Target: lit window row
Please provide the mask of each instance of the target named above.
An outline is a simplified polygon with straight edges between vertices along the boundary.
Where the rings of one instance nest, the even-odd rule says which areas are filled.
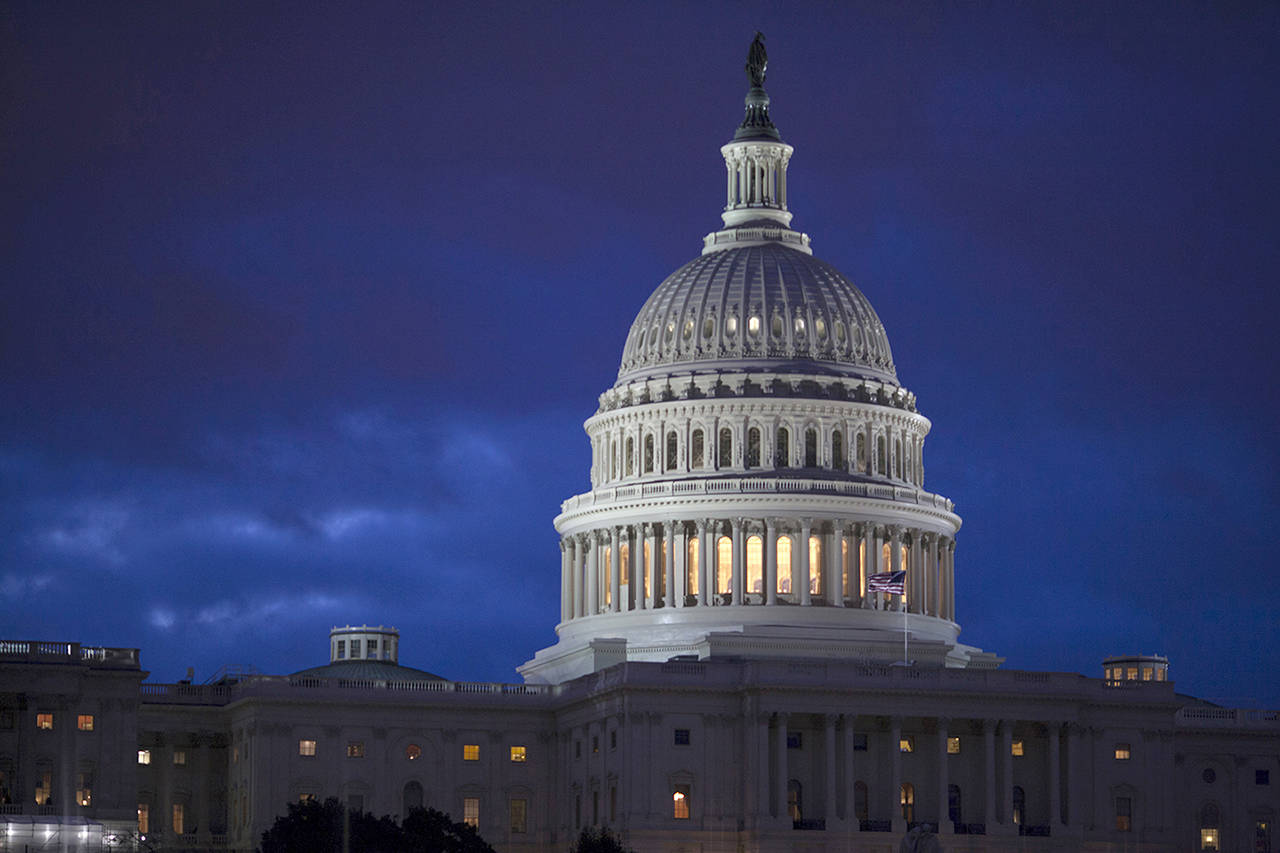
[[[313,739],[299,739],[298,744],[298,755],[304,757],[315,757],[317,753],[317,741]],[[528,759],[527,747],[523,745],[513,745],[508,748],[509,760],[513,763],[525,763]],[[350,758],[365,758],[365,745],[363,741],[348,741],[346,748],[346,756]],[[480,744],[463,744],[462,757],[464,761],[480,761]],[[410,743],[405,747],[404,754],[408,761],[417,761],[423,756],[422,747],[416,743]],[[139,751],[139,763],[150,763],[150,754],[147,750],[147,761],[142,761],[143,751]],[[182,763],[186,763],[184,754]]]
[[[136,752],[138,765],[151,765],[153,756],[151,749],[140,749]],[[174,750],[171,756],[172,764],[176,766],[186,766],[187,762],[187,754],[185,750]]]

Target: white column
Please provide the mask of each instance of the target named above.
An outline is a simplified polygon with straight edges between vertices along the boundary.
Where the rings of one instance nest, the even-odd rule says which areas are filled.
[[[664,590],[664,606],[669,608],[675,605],[675,533],[676,521],[668,520],[664,526],[662,542],[665,555]]]
[[[697,534],[700,540],[698,558],[698,569],[699,585],[698,600],[699,606],[708,606],[709,568],[709,559],[708,554],[710,537],[709,532],[709,521],[705,519],[699,519],[697,523]]]
[[[733,605],[740,605],[744,603],[743,594],[745,583],[745,537],[743,531],[743,519],[739,517],[731,519],[732,550],[731,599]]]
[[[777,580],[778,576],[777,553],[777,532],[775,518],[765,518],[765,583],[766,605],[773,605],[777,604]]]
[[[913,613],[923,613],[922,605],[926,586],[921,538],[922,532],[918,529],[912,529],[912,542],[909,559],[908,582],[908,610]]]
[[[569,592],[571,588],[569,581],[569,555],[566,539],[560,538],[561,562],[561,585],[560,608],[560,622],[568,621],[570,608]]]
[[[571,577],[572,591],[572,608],[575,619],[585,615],[585,603],[583,590],[585,553],[584,535],[576,535],[571,539],[572,559]]]
[[[621,599],[621,538],[619,528],[615,526],[610,529],[611,540],[610,561],[610,594],[611,600],[610,611],[616,613],[623,609]]]
[[[939,602],[938,543],[940,538],[938,534],[931,534],[928,543],[927,572],[928,594],[927,614],[935,616],[939,615]]]
[[[893,572],[899,570],[901,563],[901,528],[894,526],[889,529],[890,538],[889,565],[886,571]],[[899,608],[893,606],[893,599],[897,598],[897,604],[901,606],[903,596],[888,595],[889,603],[886,608],[895,610]]]
[[[598,560],[599,544],[596,530],[588,533],[588,550],[586,586],[586,615],[595,615],[599,610],[599,602],[597,586],[598,576]]]
[[[812,523],[811,519],[802,519],[801,522],[799,572],[801,579],[801,584],[799,592],[799,601],[802,606],[809,606],[811,602],[809,579],[811,570],[810,563],[809,537]]]
[[[641,547],[636,527],[629,524],[625,529],[627,544],[626,574],[628,579],[626,597],[623,609],[629,611],[637,609],[639,605],[639,598],[638,569]]]

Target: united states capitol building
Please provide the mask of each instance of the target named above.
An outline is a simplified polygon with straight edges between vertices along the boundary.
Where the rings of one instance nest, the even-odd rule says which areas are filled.
[[[637,853],[896,851],[908,831],[927,826],[947,851],[1272,851],[1280,812],[1280,713],[1220,708],[1174,691],[1167,660],[1153,654],[1107,659],[1092,675],[1001,670],[1002,657],[960,641],[954,597],[959,518],[951,500],[926,488],[924,446],[931,424],[897,374],[887,331],[862,291],[814,254],[808,235],[793,229],[786,169],[793,154],[771,119],[762,44],[751,51],[745,118],[726,144],[722,227],[703,238],[700,254],[657,286],[622,339],[619,375],[585,425],[592,451],[589,488],[560,507],[559,640],[518,667],[522,684],[453,682],[398,662],[428,641],[384,626],[336,626],[327,637],[327,663],[287,675],[227,674],[212,684],[147,684],[138,650],[23,641],[0,642],[0,849],[251,851],[288,802],[331,797],[381,816],[428,804],[470,822],[502,853],[563,853],[584,826],[609,826]],[[901,576],[902,591],[875,589],[874,577]]]

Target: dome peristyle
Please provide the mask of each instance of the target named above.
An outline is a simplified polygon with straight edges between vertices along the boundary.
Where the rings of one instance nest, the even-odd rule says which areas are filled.
[[[619,384],[676,373],[710,370],[765,369],[872,379],[897,385],[897,379],[889,343],[880,319],[863,293],[836,269],[800,249],[773,239],[707,252],[674,272],[653,292],[636,317],[626,341],[618,377]]]

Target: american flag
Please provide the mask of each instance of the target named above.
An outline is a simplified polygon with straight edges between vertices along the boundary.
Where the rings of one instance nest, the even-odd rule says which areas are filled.
[[[905,592],[906,571],[896,571],[875,574],[868,577],[868,590],[901,595]]]

